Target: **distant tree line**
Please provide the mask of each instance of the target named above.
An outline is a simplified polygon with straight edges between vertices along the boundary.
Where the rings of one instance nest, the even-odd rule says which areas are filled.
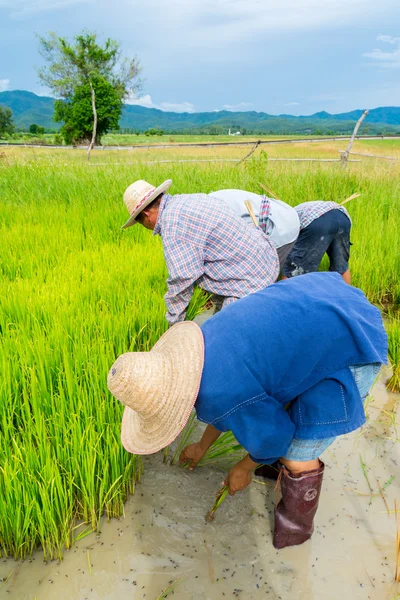
[[[234,123],[230,126],[222,125],[205,125],[195,128],[171,128],[166,131],[158,126],[142,130],[137,128],[127,127],[121,129],[114,127],[106,130],[113,134],[157,136],[170,135],[227,135],[229,127],[233,133],[239,131],[243,135],[261,136],[270,135],[287,135],[320,136],[332,136],[349,135],[352,131],[351,127],[324,130],[317,127],[309,127],[297,130],[287,129],[278,130],[275,128],[270,130],[242,127]],[[40,143],[60,145],[64,142],[69,143],[75,143],[73,138],[69,138],[65,133],[54,128],[46,128],[33,122],[29,127],[17,127],[14,122],[11,108],[0,105],[0,138],[18,139],[23,133],[25,139],[31,143]],[[393,129],[380,128],[374,125],[366,125],[360,131],[361,135],[374,135],[391,136],[400,135],[400,129]],[[54,134],[54,139],[49,138],[49,134]]]

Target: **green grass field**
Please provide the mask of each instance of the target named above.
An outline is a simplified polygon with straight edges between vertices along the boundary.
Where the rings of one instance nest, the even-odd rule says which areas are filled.
[[[104,510],[110,517],[122,514],[123,504],[141,474],[141,462],[123,450],[119,438],[122,407],[107,392],[106,375],[117,354],[132,350],[148,350],[166,329],[164,295],[166,274],[160,240],[139,226],[123,232],[120,227],[127,217],[122,200],[123,191],[133,181],[140,178],[158,184],[169,177],[173,179],[172,193],[208,191],[226,188],[240,188],[261,193],[258,182],[264,182],[289,204],[318,199],[341,201],[357,191],[362,195],[347,205],[353,221],[351,269],[354,284],[364,290],[370,300],[390,312],[389,331],[394,368],[393,387],[398,390],[400,375],[400,322],[397,315],[400,302],[400,163],[366,159],[343,170],[339,164],[272,162],[268,158],[312,155],[337,158],[343,142],[333,142],[308,145],[275,146],[256,153],[246,163],[152,163],[161,160],[238,158],[247,152],[242,149],[179,149],[132,152],[96,151],[88,165],[84,151],[4,148],[0,160],[1,229],[1,251],[0,362],[3,366],[0,387],[0,417],[2,432],[0,440],[0,554],[23,558],[41,544],[46,558],[59,557],[76,537],[96,528]],[[357,141],[355,151],[400,156],[400,141]],[[193,315],[201,300],[191,308]]]

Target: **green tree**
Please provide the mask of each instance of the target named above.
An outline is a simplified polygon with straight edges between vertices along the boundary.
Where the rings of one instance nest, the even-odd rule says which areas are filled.
[[[32,134],[37,135],[43,135],[45,131],[45,128],[36,124],[31,124],[29,128],[29,132]]]
[[[60,130],[66,144],[90,144],[93,131],[93,117],[90,84],[88,83],[76,88],[75,92],[70,102],[59,100],[55,101],[55,110],[54,117],[56,121],[64,123]],[[96,143],[100,143],[102,135],[111,129],[118,129],[118,122],[121,114],[122,100],[112,85],[100,77],[97,78],[93,77],[92,84],[96,98],[97,122],[97,130]]]
[[[97,42],[97,34],[84,31],[74,37],[74,42],[69,42],[66,38],[62,38],[51,32],[47,37],[39,37],[40,52],[48,65],[38,71],[40,81],[51,89],[57,100],[55,108],[55,120],[64,122],[61,132],[67,143],[87,143],[92,137],[92,142],[100,143],[102,135],[111,128],[117,129],[124,99],[131,94],[139,91],[141,84],[139,77],[141,69],[136,57],[132,59],[122,58],[119,43],[109,38],[102,45]]]
[[[0,137],[3,137],[5,135],[10,135],[14,132],[15,128],[12,117],[12,112],[10,108],[0,105]]]
[[[146,131],[145,130],[145,135],[148,136],[160,136],[164,135],[164,131],[161,129],[157,127],[155,128],[151,128]]]

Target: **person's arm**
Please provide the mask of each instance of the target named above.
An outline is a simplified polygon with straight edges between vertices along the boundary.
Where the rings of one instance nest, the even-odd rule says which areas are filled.
[[[233,496],[236,492],[241,491],[247,487],[251,481],[252,477],[252,471],[261,463],[254,462],[248,453],[244,458],[233,466],[230,470],[222,485],[229,485],[229,494]]]
[[[166,302],[167,310],[166,318],[170,325],[172,325],[185,319],[187,308],[193,293],[195,282],[203,275],[204,271],[203,249],[200,247],[180,238],[171,237],[163,240],[164,254],[168,271],[167,285],[168,289],[164,297]]]
[[[230,470],[224,484],[229,486],[229,493],[232,495],[246,487],[251,481],[251,472],[260,464],[270,464],[285,455],[293,439],[295,427],[283,405],[272,397],[265,394],[253,402],[249,402],[230,416],[224,425],[230,428],[238,441],[249,453]]]
[[[181,454],[179,458],[179,463],[182,464],[189,462],[189,470],[193,470],[196,465],[203,457],[212,444],[218,439],[222,432],[211,425],[207,425],[200,441],[186,447]]]

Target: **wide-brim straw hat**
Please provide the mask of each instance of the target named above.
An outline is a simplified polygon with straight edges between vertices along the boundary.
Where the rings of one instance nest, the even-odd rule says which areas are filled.
[[[163,335],[149,352],[131,352],[120,355],[111,368],[108,377],[107,384],[110,391],[125,407],[122,420],[121,441],[127,451],[136,454],[152,454],[168,446],[179,434],[186,424],[193,408],[199,391],[204,361],[204,342],[201,330],[195,323],[187,321],[174,325]]]
[[[170,179],[165,181],[159,186],[157,188],[143,180],[139,180],[131,184],[126,190],[123,197],[124,202],[130,215],[129,219],[121,228],[127,228],[136,224],[136,219],[140,212],[161,194],[166,192],[173,182]]]

